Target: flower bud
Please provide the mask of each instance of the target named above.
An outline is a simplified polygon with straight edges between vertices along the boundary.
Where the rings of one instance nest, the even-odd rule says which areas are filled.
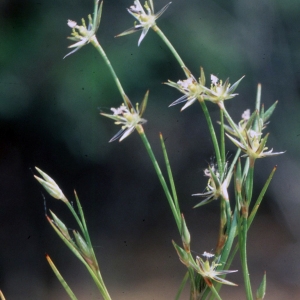
[[[70,236],[67,228],[65,224],[50,210],[50,212],[53,218],[54,223],[56,226],[68,241],[72,241],[72,240]]]
[[[78,231],[74,230],[73,229],[73,233],[77,244],[79,248],[79,249],[84,257],[87,258],[91,259],[91,254],[90,249],[83,238]]]
[[[181,262],[188,267],[190,266],[189,257],[186,251],[180,247],[173,241],[172,242],[174,247],[178,255]]]
[[[67,201],[64,195],[61,190],[53,179],[45,173],[39,169],[40,168],[35,167],[37,171],[41,174],[44,179],[34,175],[35,179],[39,180],[38,181],[45,189],[51,196],[59,200]]]

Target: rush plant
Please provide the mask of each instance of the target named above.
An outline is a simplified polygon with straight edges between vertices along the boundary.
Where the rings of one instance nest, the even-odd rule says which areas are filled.
[[[64,57],[73,54],[87,44],[93,45],[105,62],[121,96],[119,104],[112,103],[111,114],[101,113],[102,116],[112,119],[119,129],[109,142],[118,141],[126,143],[135,131],[141,138],[142,144],[146,149],[173,215],[181,242],[173,242],[174,250],[178,255],[179,261],[186,266],[186,274],[174,295],[174,299],[180,299],[185,285],[189,281],[190,291],[190,300],[211,299],[221,299],[220,291],[223,284],[236,288],[236,284],[230,280],[230,274],[235,271],[243,277],[246,300],[263,299],[266,292],[266,274],[262,274],[261,284],[257,287],[252,287],[248,269],[247,256],[247,239],[249,230],[262,200],[274,174],[276,166],[271,172],[258,197],[253,200],[253,190],[256,160],[282,154],[269,149],[267,144],[269,134],[265,134],[265,129],[276,106],[277,102],[267,109],[261,104],[261,85],[258,84],[255,106],[251,113],[247,107],[241,115],[241,120],[234,121],[226,107],[228,101],[235,101],[237,88],[245,76],[242,76],[231,85],[228,78],[223,81],[214,75],[206,76],[201,66],[199,78],[190,71],[168,39],[157,25],[159,19],[171,3],[168,3],[155,14],[153,0],[142,3],[137,0],[127,10],[135,19],[134,26],[118,35],[118,37],[141,31],[138,43],[139,46],[151,29],[161,38],[177,61],[182,71],[182,77],[176,82],[166,79],[166,90],[170,87],[178,90],[179,98],[168,106],[182,105],[181,110],[188,114],[190,105],[200,105],[205,117],[212,142],[215,162],[208,165],[204,172],[207,183],[205,191],[191,194],[202,199],[194,206],[198,209],[214,201],[218,201],[220,205],[219,214],[219,232],[216,238],[216,247],[212,254],[202,249],[197,249],[198,252],[203,252],[203,256],[194,256],[191,250],[193,233],[189,231],[188,223],[181,211],[180,205],[163,135],[159,136],[167,172],[165,176],[153,151],[143,126],[147,121],[143,118],[150,92],[146,91],[141,103],[134,105],[122,87],[121,81],[117,76],[111,63],[96,36],[100,26],[103,3],[98,0],[94,0],[94,13],[88,16],[88,25],[83,18],[81,24],[70,20],[66,23],[73,30],[69,39],[75,42],[68,48],[75,48]],[[89,234],[81,204],[76,194],[75,195],[78,213],[74,208],[54,180],[41,170],[36,168],[41,177],[34,176],[51,196],[63,202],[71,212],[77,222],[79,230],[70,231],[60,218],[51,211],[47,219],[54,230],[72,252],[85,266],[96,284],[103,299],[111,299],[102,277]],[[72,300],[77,298],[61,275],[48,255],[48,262]],[[225,139],[229,140],[236,149],[234,157],[229,161],[226,156],[227,151]],[[213,105],[217,106],[220,116],[217,125],[212,121],[210,111]],[[236,254],[240,254],[240,270],[228,270]],[[218,137],[215,130],[216,125],[220,128]],[[0,291],[0,299],[5,298]],[[253,296],[253,288],[257,293]],[[119,147],[115,143],[113,147]]]

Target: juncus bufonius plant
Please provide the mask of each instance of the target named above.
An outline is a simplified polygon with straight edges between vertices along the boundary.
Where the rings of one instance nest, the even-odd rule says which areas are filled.
[[[264,158],[284,153],[270,151],[266,145],[269,134],[262,134],[277,103],[276,101],[266,112],[261,104],[261,86],[258,87],[255,110],[251,115],[249,109],[244,111],[241,122],[235,123],[226,108],[227,101],[233,101],[237,95],[236,91],[244,76],[231,85],[228,78],[224,82],[214,75],[210,75],[210,85],[207,86],[204,70],[200,67],[200,76],[197,80],[173,46],[155,22],[166,10],[171,3],[167,4],[155,14],[153,0],[146,1],[143,5],[137,0],[127,10],[136,19],[135,26],[116,36],[124,36],[142,30],[141,36],[138,41],[139,46],[151,27],[166,45],[178,63],[185,77],[176,81],[169,80],[165,84],[176,89],[183,95],[169,105],[170,107],[183,103],[182,111],[198,102],[204,114],[211,137],[215,160],[204,172],[208,185],[204,192],[191,195],[205,198],[194,207],[200,207],[216,200],[220,203],[219,233],[216,239],[216,247],[214,253],[204,252],[203,257],[192,255],[191,244],[193,234],[189,231],[187,223],[181,211],[165,143],[161,133],[160,138],[167,175],[165,179],[143,127],[146,121],[143,117],[148,100],[148,90],[140,104],[133,105],[126,94],[104,50],[98,41],[96,36],[100,23],[103,3],[95,0],[93,17],[88,15],[88,26],[82,18],[82,26],[69,19],[68,25],[72,30],[70,39],[76,42],[68,48],[76,48],[64,57],[66,57],[90,43],[94,46],[105,62],[122,97],[121,107],[112,102],[111,114],[103,113],[100,114],[113,120],[116,125],[121,125],[121,129],[108,142],[128,140],[134,131],[138,133],[152,162],[155,171],[161,184],[175,221],[182,246],[173,241],[173,245],[180,261],[186,266],[187,272],[177,292],[176,299],[179,299],[186,281],[190,281],[190,300],[209,299],[221,299],[220,290],[223,284],[237,286],[232,282],[227,280],[224,276],[239,270],[228,270],[237,252],[240,254],[240,270],[244,280],[244,287],[247,300],[253,300],[252,289],[247,260],[247,234],[276,168],[273,169],[255,202],[254,209],[249,209],[252,199],[254,179],[254,163],[257,158]],[[38,168],[37,170],[43,178],[35,176],[50,195],[66,204],[77,222],[80,231],[72,230],[73,239],[66,225],[52,212],[47,218],[53,228],[78,259],[85,265],[104,299],[111,299],[104,283],[88,232],[82,208],[76,193],[75,196],[78,212],[74,209],[54,180]],[[49,257],[46,257],[50,265],[71,298],[76,299],[75,295],[62,277]],[[216,103],[220,111],[219,125],[212,121],[209,108]],[[237,149],[232,160],[227,159],[226,136]],[[266,274],[257,290],[256,299],[263,299],[266,291]],[[220,126],[218,138],[214,126]],[[231,184],[235,193],[228,192]]]

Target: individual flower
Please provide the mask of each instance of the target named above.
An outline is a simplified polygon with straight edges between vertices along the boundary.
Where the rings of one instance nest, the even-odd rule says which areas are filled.
[[[249,156],[253,160],[260,158],[282,154],[285,152],[274,152],[273,154],[273,149],[266,151],[268,148],[266,144],[269,134],[267,134],[263,137],[262,131],[266,128],[267,122],[274,110],[278,102],[276,102],[264,113],[264,107],[261,108],[260,113],[256,110],[250,117],[250,112],[247,111],[243,113],[242,118],[237,127],[238,132],[230,127],[228,126],[224,126],[226,131],[230,133],[226,134],[230,140],[246,154],[243,156]],[[236,137],[242,137],[243,139],[238,140],[232,137],[232,135]]]
[[[122,36],[133,33],[137,31],[142,30],[142,33],[140,37],[138,43],[138,47],[142,41],[150,28],[156,25],[155,21],[164,13],[171,3],[172,2],[170,2],[159,11],[158,13],[154,14],[154,11],[153,0],[149,0],[149,5],[147,1],[146,1],[143,8],[139,0],[135,0],[134,3],[131,7],[127,9],[130,14],[135,18],[136,18],[139,23],[137,25],[135,21],[135,26],[117,35],[116,37]]]
[[[253,122],[257,116],[257,114],[256,110],[251,116],[250,112],[250,109],[248,109],[244,111],[241,117],[242,117],[242,120],[237,124],[235,124],[236,129],[224,124],[224,128],[228,133],[237,137],[238,137],[242,136],[245,140],[246,136],[245,132],[247,132],[247,130],[251,130],[251,129]],[[267,123],[263,123],[261,128],[263,129],[266,127]],[[217,123],[221,124],[220,122]],[[261,122],[262,121],[258,122],[261,123]],[[237,130],[238,132],[235,131]]]
[[[136,128],[142,124],[146,123],[147,121],[141,117],[144,112],[145,111],[149,92],[147,91],[141,104],[141,108],[139,108],[138,102],[135,109],[131,102],[126,96],[125,100],[127,105],[123,104],[118,108],[110,108],[113,113],[112,115],[110,114],[101,113],[101,115],[105,116],[112,119],[116,121],[115,124],[122,125],[121,129],[116,135],[111,138],[109,142],[112,142],[118,139],[121,141],[130,135],[134,130]]]
[[[256,158],[261,158],[283,154],[285,152],[273,152],[273,149],[272,149],[268,151],[268,147],[266,147],[266,144],[269,134],[267,134],[262,139],[262,133],[249,129],[251,130],[249,130],[245,132],[246,138],[243,143],[235,139],[226,133],[226,134],[231,141],[239,148],[244,152],[247,154],[243,155],[244,156],[248,156],[253,160],[258,159]]]
[[[203,86],[205,93],[204,99],[208,100],[212,102],[216,103],[220,102],[224,100],[230,99],[238,95],[233,93],[242,79],[244,78],[244,76],[242,77],[236,82],[231,86],[229,82],[229,78],[227,78],[223,85],[222,80],[218,80],[220,79],[214,75],[211,75],[211,88],[209,89]]]
[[[250,111],[250,109],[246,109],[241,116],[243,121],[245,122],[249,120],[250,118],[250,114],[251,116]]]
[[[166,84],[177,89],[182,93],[184,94],[184,95],[169,105],[169,107],[185,102],[187,103],[182,107],[181,111],[193,104],[197,99],[203,99],[203,94],[204,90],[203,87],[205,84],[205,77],[204,72],[202,66],[200,69],[201,76],[200,74],[199,83],[197,81],[190,71],[186,68],[184,70],[188,78],[185,80],[180,80],[176,83],[169,80]]]
[[[212,280],[225,284],[233,286],[237,286],[236,284],[224,279],[218,276],[220,276],[225,275],[231,273],[239,271],[237,270],[216,270],[217,267],[221,265],[219,262],[220,256],[217,260],[217,262],[213,261],[210,266],[209,259],[211,258],[215,255],[212,254],[207,252],[204,252],[203,256],[207,258],[204,261],[201,257],[197,256],[196,259],[197,264],[199,268],[198,273],[203,277],[205,281],[208,286],[212,285],[211,279]]]
[[[229,185],[231,178],[232,173],[228,174],[224,180],[222,179],[220,174],[217,169],[214,165],[210,166],[209,167],[209,168],[204,170],[204,175],[209,178],[208,183],[206,188],[207,192],[202,193],[192,194],[192,196],[196,196],[205,197],[205,199],[193,207],[195,208],[209,203],[214,200],[217,200],[221,196],[224,200],[229,201],[228,193],[227,189]],[[224,172],[224,178],[226,172]],[[226,165],[225,168],[226,170]]]
[[[93,20],[91,16],[92,15],[88,15],[89,24],[87,28],[84,18],[83,20],[82,18],[82,25],[77,25],[76,21],[68,20],[68,26],[73,29],[72,30],[71,37],[67,37],[69,39],[76,42],[68,47],[69,48],[75,48],[75,49],[71,51],[71,52],[64,56],[64,58],[72,54],[77,51],[85,45],[91,42],[91,41],[95,39],[96,41],[96,37],[95,35],[98,29],[100,24],[102,11],[103,1],[101,3],[99,7],[99,9],[98,6],[99,4],[99,0],[96,0],[96,5],[98,9],[96,12],[93,17]]]

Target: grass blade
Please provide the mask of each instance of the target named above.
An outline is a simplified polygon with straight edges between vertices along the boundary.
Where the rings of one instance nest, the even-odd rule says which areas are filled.
[[[60,273],[51,259],[48,254],[46,254],[46,258],[50,266],[58,279],[62,285],[69,296],[72,300],[77,300],[77,298],[69,286]]]

